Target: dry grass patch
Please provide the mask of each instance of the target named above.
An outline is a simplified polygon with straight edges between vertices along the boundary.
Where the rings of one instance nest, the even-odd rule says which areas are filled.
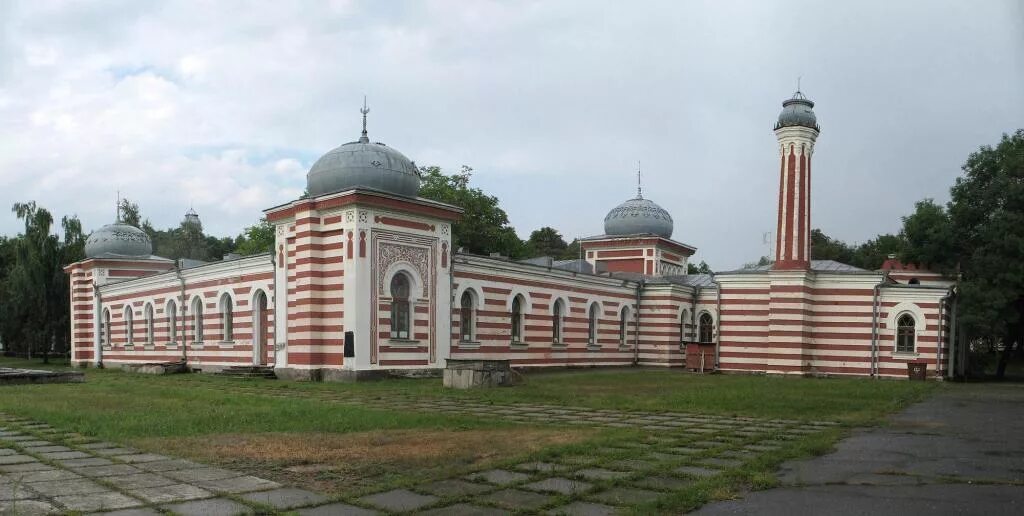
[[[591,429],[514,428],[510,429],[449,431],[445,430],[388,430],[342,434],[328,433],[290,433],[224,434],[182,438],[151,438],[138,440],[132,444],[146,449],[246,471],[250,473],[328,493],[349,494],[387,483],[448,476],[540,450],[547,447],[580,442],[595,434]]]

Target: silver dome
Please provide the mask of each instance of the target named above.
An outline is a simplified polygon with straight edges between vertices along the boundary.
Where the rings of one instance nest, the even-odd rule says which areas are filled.
[[[621,204],[609,212],[604,221],[605,235],[626,235],[646,233],[655,235],[665,238],[670,238],[673,232],[673,221],[669,213],[654,202],[638,196]]]
[[[814,103],[808,99],[799,91],[794,93],[793,97],[783,102],[783,109],[779,116],[775,129],[779,129],[783,127],[800,126],[820,130],[813,111]]]
[[[401,153],[381,143],[372,143],[368,141],[357,141],[342,145],[330,151],[315,162],[307,175],[308,194],[312,197],[359,187],[372,189],[404,196],[414,197],[418,195],[420,184],[420,174],[415,165]]]
[[[148,235],[139,228],[120,222],[104,226],[90,234],[85,243],[86,258],[97,258],[109,255],[131,257],[149,257],[152,253],[152,244]]]

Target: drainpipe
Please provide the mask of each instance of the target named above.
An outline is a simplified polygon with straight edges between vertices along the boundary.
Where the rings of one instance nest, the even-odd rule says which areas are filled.
[[[185,290],[185,282],[181,272],[180,262],[177,262],[175,266],[175,273],[180,285],[180,294],[178,303],[181,307],[179,311],[181,316],[177,318],[181,321],[177,321],[181,331],[179,333],[181,341],[182,351],[182,360],[183,364],[187,364],[187,344],[188,344],[186,332],[184,331],[187,306],[186,307]]]
[[[102,300],[99,287],[96,283],[94,278],[92,286],[94,292],[93,345],[94,355],[93,362],[95,367],[99,368],[103,368],[102,359],[102,341],[101,330],[105,330],[109,334],[110,328],[103,328]]]
[[[947,377],[951,379],[955,378],[956,374],[955,366],[958,365],[956,358],[958,349],[956,346],[957,335],[958,299],[953,296],[951,310],[951,317],[949,337],[950,342],[949,355],[949,363],[947,369]],[[955,286],[950,289],[951,296],[956,294],[956,288]]]
[[[951,288],[941,299],[939,305],[939,315],[938,334],[936,352],[936,374],[938,378],[943,378],[940,373],[942,353],[944,320],[943,316],[946,310],[953,293]]]
[[[888,272],[884,271],[880,282],[874,286],[873,291],[872,314],[871,356],[870,369],[870,376],[877,379],[877,358],[878,338],[879,334],[878,329],[878,323],[880,296],[880,289],[887,283],[888,277]]]
[[[713,273],[711,276],[711,280],[716,286],[716,309],[718,317],[715,323],[717,326],[715,333],[715,355],[714,368],[717,372],[720,367],[720,341],[722,326],[721,295],[721,286],[715,279]]]
[[[633,365],[636,366],[639,364],[639,341],[641,312],[641,291],[645,284],[645,280],[641,279],[637,284],[636,289],[636,314],[635,318],[636,326],[636,330],[634,334],[634,352]]]

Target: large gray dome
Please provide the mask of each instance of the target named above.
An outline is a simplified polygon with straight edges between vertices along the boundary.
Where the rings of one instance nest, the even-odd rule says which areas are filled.
[[[626,201],[609,212],[604,221],[605,235],[626,235],[646,233],[653,234],[665,238],[670,238],[673,231],[673,220],[668,212],[652,201],[645,199],[639,196]]]
[[[808,99],[799,91],[794,93],[793,97],[783,102],[783,109],[779,116],[775,129],[779,129],[783,127],[800,126],[820,130],[813,111],[814,103]]]
[[[152,244],[148,235],[140,229],[125,223],[118,222],[104,226],[90,234],[85,243],[86,258],[97,258],[109,256],[140,257],[149,257],[152,253]]]

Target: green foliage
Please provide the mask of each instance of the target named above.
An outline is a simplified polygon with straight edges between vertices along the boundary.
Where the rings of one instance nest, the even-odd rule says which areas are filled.
[[[500,208],[497,198],[486,194],[478,188],[471,188],[469,184],[472,173],[471,167],[463,166],[460,172],[447,175],[437,165],[420,168],[422,180],[419,195],[424,198],[457,206],[464,210],[462,218],[453,225],[453,245],[456,250],[461,248],[465,252],[485,255],[495,253],[514,258],[519,258],[527,255],[527,248],[509,224],[508,215]]]
[[[703,260],[696,265],[692,263],[687,263],[687,274],[710,274],[713,272],[709,265]]]
[[[566,243],[562,236],[556,229],[549,227],[543,227],[532,232],[529,239],[526,242],[526,252],[528,257],[535,257],[548,256],[558,260],[571,259],[578,259],[579,255],[579,240],[574,240],[572,246]]]
[[[868,270],[878,270],[890,254],[900,255],[905,243],[902,235],[883,234],[862,244],[854,246],[830,237],[819,229],[813,229],[811,233],[811,249],[812,259],[819,260],[832,260]]]
[[[269,222],[263,217],[255,224],[246,228],[235,240],[235,245],[234,252],[243,255],[250,255],[271,252],[273,248],[275,240],[275,226]]]

